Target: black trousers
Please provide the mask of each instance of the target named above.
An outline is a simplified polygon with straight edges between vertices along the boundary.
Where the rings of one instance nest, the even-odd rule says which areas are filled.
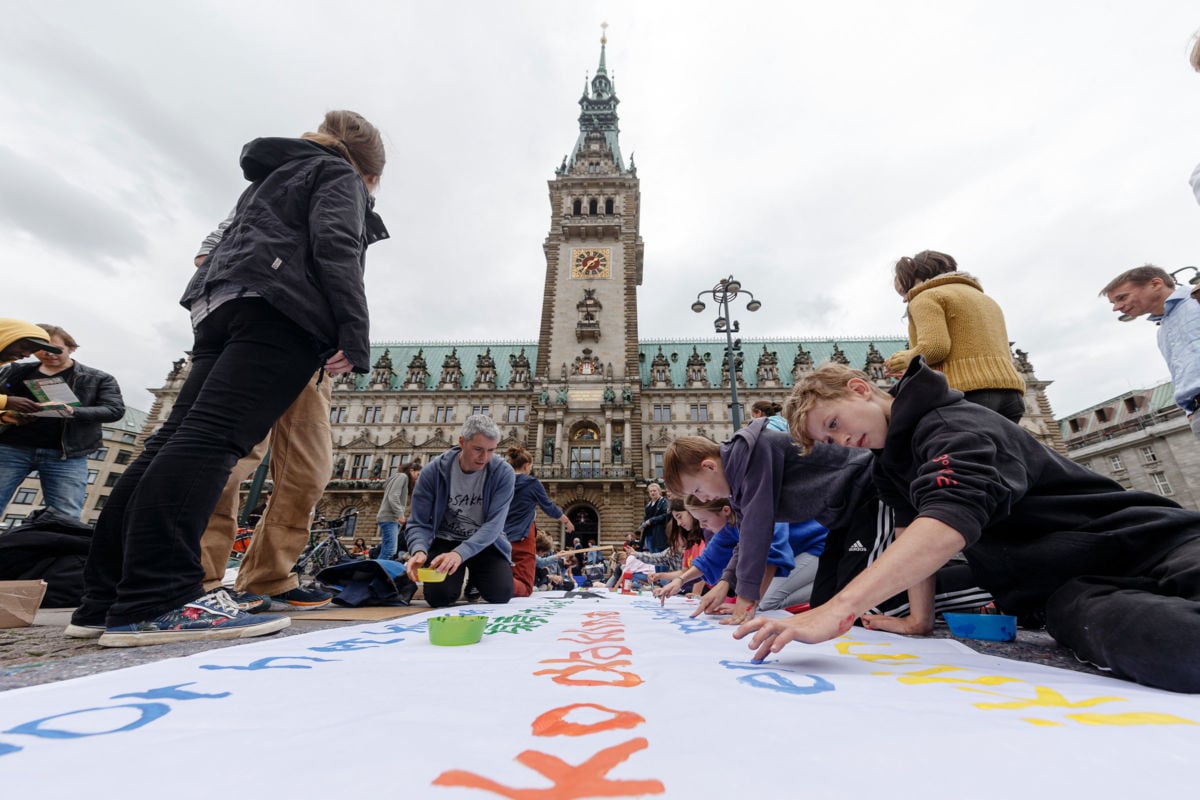
[[[1046,606],[1046,628],[1056,640],[1085,660],[1111,670],[1115,675],[1144,684],[1177,692],[1200,693],[1200,533],[1181,543],[1168,543],[1132,570],[1130,576],[1082,576],[1070,579],[1049,597]]]
[[[168,418],[116,484],[98,520],[85,571],[84,600],[71,619],[78,624],[122,625],[150,619],[186,604],[204,593],[199,541],[234,464],[262,439],[319,367],[321,348],[310,335],[259,297],[224,302],[197,326],[191,369]]]
[[[820,559],[810,602],[813,607],[825,603],[872,563],[896,540],[892,510],[871,492],[867,496],[851,517],[848,527],[830,530]],[[934,607],[936,614],[948,611],[973,611],[991,602],[991,594],[979,587],[970,566],[957,556],[936,572]],[[899,617],[909,616],[908,592],[902,592],[882,602],[870,612]]]
[[[513,576],[511,563],[496,547],[488,546],[474,556],[464,561],[457,570],[440,583],[424,583],[424,597],[430,606],[436,608],[449,606],[455,603],[462,593],[465,576],[469,571],[471,584],[478,589],[485,603],[507,604],[513,596]],[[428,555],[431,562],[438,555],[454,550],[458,542],[435,537],[431,543]]]
[[[964,392],[964,399],[968,401],[990,409],[1018,424],[1025,412],[1024,397],[1020,391],[1009,389],[981,389]]]

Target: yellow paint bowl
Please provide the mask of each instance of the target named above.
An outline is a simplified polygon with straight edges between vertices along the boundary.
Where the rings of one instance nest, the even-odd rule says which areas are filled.
[[[435,569],[427,568],[419,568],[417,573],[419,582],[431,582],[433,583],[445,581],[447,573],[441,572]]]
[[[480,615],[468,616],[440,616],[431,618],[428,622],[429,637],[431,644],[442,646],[457,646],[474,644],[480,642],[487,623],[487,617]]]

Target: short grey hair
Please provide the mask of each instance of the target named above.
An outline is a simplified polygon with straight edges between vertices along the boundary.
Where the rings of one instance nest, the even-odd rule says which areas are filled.
[[[469,441],[473,436],[480,434],[492,441],[498,441],[501,437],[500,431],[494,420],[490,416],[481,414],[474,414],[467,417],[463,425],[461,436],[464,441]]]

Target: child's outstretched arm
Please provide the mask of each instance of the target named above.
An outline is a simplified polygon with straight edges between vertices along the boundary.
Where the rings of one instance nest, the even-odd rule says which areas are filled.
[[[683,584],[692,579],[701,577],[702,573],[698,568],[692,566],[671,580],[664,586],[658,587],[653,590],[653,595],[660,598],[661,604],[665,604],[665,599],[679,592]]]
[[[934,599],[936,588],[936,575],[931,576],[910,587],[907,592],[909,603],[909,614],[904,617],[868,614],[862,617],[863,626],[870,629],[908,635],[928,635],[933,631],[935,619],[934,606]],[[898,541],[907,528],[897,528],[894,535]]]
[[[737,640],[754,633],[749,645],[758,661],[764,659],[770,654],[779,652],[789,641],[817,643],[829,640],[846,632],[863,612],[895,594],[914,586],[929,577],[965,545],[965,538],[953,528],[933,518],[919,517],[908,528],[905,533],[872,564],[827,603],[813,610],[785,619],[758,617],[742,625],[733,635]]]

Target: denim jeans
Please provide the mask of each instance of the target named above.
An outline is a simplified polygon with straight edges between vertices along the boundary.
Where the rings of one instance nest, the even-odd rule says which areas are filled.
[[[44,505],[75,518],[81,518],[87,485],[87,456],[63,459],[61,450],[50,448],[30,448],[0,444],[0,510],[7,505],[24,479],[33,471],[37,470],[41,484]]]
[[[377,524],[379,528],[381,536],[381,544],[379,554],[379,559],[392,559],[395,557],[398,545],[398,536],[399,526],[397,522],[391,521],[378,521]]]
[[[186,604],[203,594],[203,570],[200,553],[200,539],[235,463],[266,436],[272,425],[291,404],[319,366],[322,348],[301,328],[260,298],[246,298],[223,303],[197,326],[190,371],[166,422],[147,442],[142,454],[127,468],[113,490],[98,520],[85,570],[83,603],[73,616],[73,623],[120,625],[151,619]]]

